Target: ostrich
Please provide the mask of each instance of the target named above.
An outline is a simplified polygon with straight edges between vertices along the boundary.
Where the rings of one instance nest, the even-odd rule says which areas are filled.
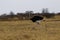
[[[32,20],[32,22],[36,22],[38,25],[40,21],[43,20],[43,17],[39,16],[35,16],[29,20]]]

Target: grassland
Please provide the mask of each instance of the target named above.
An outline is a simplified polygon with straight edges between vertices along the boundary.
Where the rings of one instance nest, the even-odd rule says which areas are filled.
[[[60,21],[47,21],[49,20],[45,21],[41,21],[41,23],[39,25],[35,23],[31,22],[33,21],[27,20],[22,20],[20,21],[0,21],[0,40],[60,40]]]

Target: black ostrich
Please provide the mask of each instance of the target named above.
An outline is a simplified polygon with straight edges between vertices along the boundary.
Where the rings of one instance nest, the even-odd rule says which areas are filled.
[[[35,16],[29,20],[32,20],[32,22],[36,22],[38,25],[40,21],[44,19],[43,18],[42,16]]]

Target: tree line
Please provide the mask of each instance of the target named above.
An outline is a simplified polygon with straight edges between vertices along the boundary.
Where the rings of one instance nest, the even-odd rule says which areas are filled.
[[[6,15],[8,14],[4,14],[0,15],[0,19],[1,21],[10,20],[8,21],[15,20],[31,20],[29,19],[35,16],[41,16],[47,18],[52,18],[56,15],[60,15],[60,13],[49,13],[46,9],[45,11],[43,8],[42,13],[35,13],[32,11],[27,11],[24,13],[18,13],[14,14],[14,12],[10,12],[10,14]]]

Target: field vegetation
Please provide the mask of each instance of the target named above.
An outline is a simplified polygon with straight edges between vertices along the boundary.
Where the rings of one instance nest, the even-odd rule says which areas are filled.
[[[25,13],[17,13],[16,15],[12,12],[8,15],[5,14],[1,15],[0,16],[0,40],[60,40],[60,13],[54,14],[56,13],[50,13],[46,11],[45,13],[43,9],[42,13],[35,13],[32,11],[28,11]],[[40,22],[40,24],[35,23],[30,20],[30,18],[34,17],[32,16],[41,16],[45,18]]]
[[[20,20],[20,21],[0,21],[0,40],[60,40],[60,21],[56,21],[56,20],[54,20],[52,21],[52,19],[49,20],[47,19],[41,21],[40,24],[34,23],[31,20]],[[51,20],[51,21],[50,20]]]

